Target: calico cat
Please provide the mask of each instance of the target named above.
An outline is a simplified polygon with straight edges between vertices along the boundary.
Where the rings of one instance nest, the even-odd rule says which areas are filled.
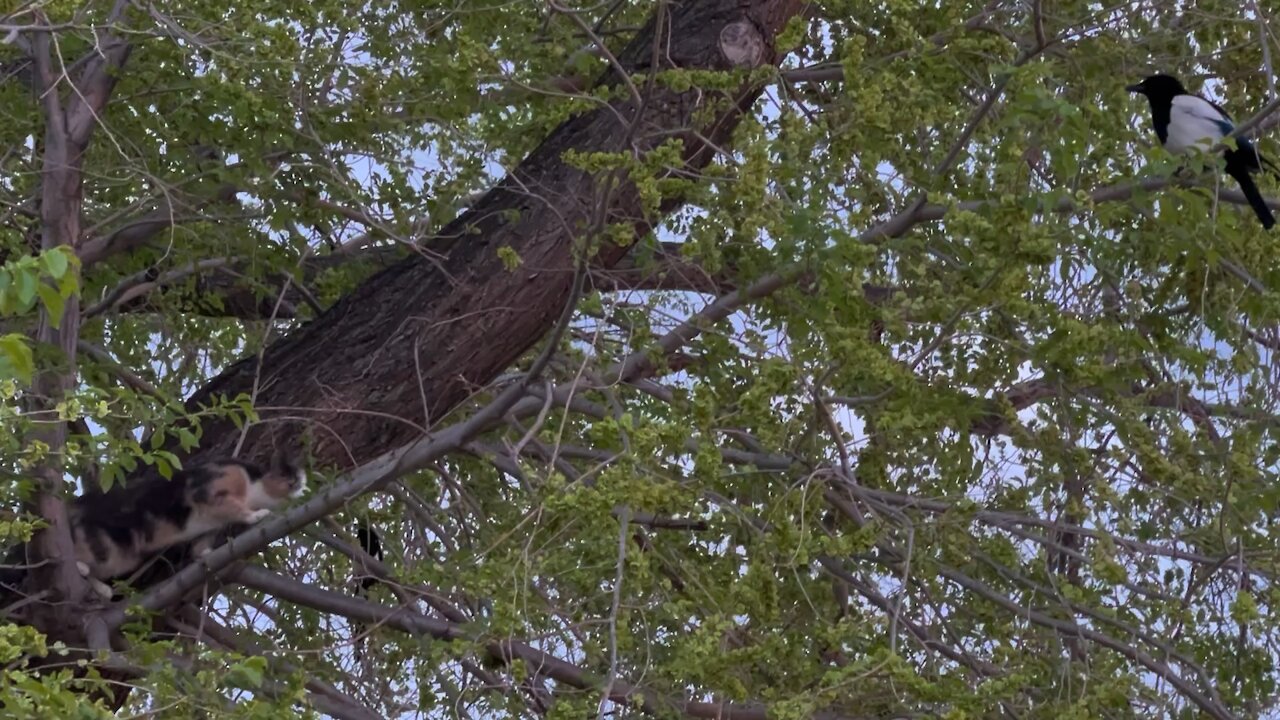
[[[134,571],[153,554],[175,545],[199,539],[206,541],[196,554],[209,551],[207,542],[214,532],[232,525],[256,523],[289,498],[298,496],[306,490],[305,472],[278,456],[266,472],[252,463],[229,459],[211,460],[177,472],[172,479],[153,477],[102,493],[86,494],[75,498],[68,509],[78,570],[105,599],[111,599],[112,589],[104,582]]]

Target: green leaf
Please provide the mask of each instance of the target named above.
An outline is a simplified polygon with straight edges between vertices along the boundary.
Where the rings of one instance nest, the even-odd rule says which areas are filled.
[[[198,446],[198,440],[190,430],[185,427],[179,426],[171,430],[177,435],[181,447],[184,452],[192,449]]]
[[[16,284],[17,298],[21,308],[24,311],[31,306],[35,298],[39,284],[39,280],[37,274],[33,271],[24,268],[18,272],[15,278]]]
[[[66,299],[52,287],[44,283],[38,283],[37,288],[38,293],[46,309],[50,324],[55,328],[59,328],[61,323],[62,317],[66,304]]]
[[[61,279],[69,267],[68,256],[61,248],[56,248],[48,252],[44,253],[41,257],[42,264],[50,276],[55,279]]]
[[[0,377],[15,377],[25,384],[29,384],[34,374],[34,361],[31,349],[28,345],[25,336],[15,333],[0,336]]]
[[[162,449],[154,451],[153,456],[157,459],[157,463],[162,463],[166,464],[173,469],[181,469],[182,465],[181,461],[176,455],[171,452]]]
[[[522,260],[516,251],[509,246],[505,245],[497,248],[497,253],[504,266],[507,271],[511,271],[517,268],[522,264]]]
[[[99,484],[104,492],[108,491],[116,484],[118,480],[123,479],[124,471],[120,466],[114,464],[110,464],[103,467],[99,479]]]
[[[62,277],[58,279],[58,289],[61,294],[68,297],[76,293],[79,287],[79,276],[75,273],[65,273]]]
[[[224,676],[224,681],[227,686],[249,689],[259,688],[263,683],[266,667],[266,661],[264,657],[256,656],[234,664],[228,668]]]

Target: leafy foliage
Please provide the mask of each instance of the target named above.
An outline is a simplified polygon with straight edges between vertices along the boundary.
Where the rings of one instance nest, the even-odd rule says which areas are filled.
[[[638,707],[605,698],[621,682],[650,694],[662,715],[681,702],[767,707],[768,717],[1262,717],[1277,711],[1280,411],[1275,353],[1280,344],[1276,240],[1233,203],[1212,159],[1175,159],[1151,143],[1145,109],[1122,88],[1155,68],[1191,78],[1243,121],[1266,105],[1278,17],[1261,3],[1040,3],[827,0],[783,35],[789,59],[712,165],[696,179],[669,171],[681,158],[675,141],[651,154],[566,153],[565,163],[596,174],[627,170],[657,231],[645,238],[619,222],[590,240],[634,244],[630,280],[592,284],[542,380],[574,396],[484,435],[431,468],[351,503],[323,526],[276,543],[260,560],[278,574],[349,598],[357,563],[339,547],[357,518],[378,528],[394,580],[368,589],[369,601],[450,624],[448,638],[231,583],[205,606],[210,636],[192,643],[196,622],[133,637],[130,706],[167,717],[305,717],[338,696],[390,717],[639,715]],[[110,23],[98,4],[45,3],[63,62],[92,55],[95,27],[126,26],[135,45],[84,159],[82,249],[166,217],[162,234],[84,266],[63,249],[35,253],[45,117],[19,44],[0,45],[0,417],[6,540],[31,532],[29,469],[53,455],[84,485],[111,488],[142,464],[168,475],[182,459],[162,448],[175,437],[185,451],[203,441],[199,421],[178,404],[217,372],[307,321],[412,245],[430,257],[434,235],[569,116],[614,97],[581,89],[611,65],[610,57],[662,3],[618,2],[560,10],[557,3],[183,1],[131,6]],[[107,717],[76,691],[110,686],[90,673],[36,674],[24,665],[57,649],[28,627],[0,625],[0,701],[12,717]],[[62,449],[24,442],[42,419],[23,408],[32,375],[56,366],[29,343],[39,317],[55,318],[76,292],[85,307],[76,386],[57,408],[57,421],[83,421]],[[742,75],[676,70],[631,78],[636,87],[737,88]],[[716,300],[735,309],[666,353],[658,341]],[[648,354],[659,370],[637,383],[612,383],[604,370],[634,353]],[[228,397],[203,412],[256,421],[253,397]],[[1280,157],[1272,114],[1258,124],[1260,151]],[[494,249],[510,273],[532,262],[505,246]],[[1187,165],[1197,180],[1141,185]],[[558,677],[530,658],[540,652],[568,664]],[[473,401],[445,426],[490,399],[484,387]]]

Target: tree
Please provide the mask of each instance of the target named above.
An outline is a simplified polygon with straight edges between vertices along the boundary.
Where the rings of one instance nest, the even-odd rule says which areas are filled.
[[[259,460],[277,449],[300,451],[320,486],[302,502],[243,532],[195,564],[180,547],[104,605],[93,600],[69,561],[32,568],[6,608],[0,702],[19,717],[64,717],[77,705],[171,716],[274,717],[315,711],[337,718],[480,715],[774,717],[1257,715],[1274,709],[1275,406],[1268,370],[1277,339],[1268,238],[1210,159],[1176,159],[1151,146],[1145,109],[1122,89],[1155,67],[1206,83],[1268,152],[1275,107],[1266,10],[1202,2],[1194,10],[1071,3],[821,3],[786,0],[467,6],[375,3],[23,5],[0,20],[2,248],[0,365],[5,396],[8,543],[34,536],[52,556],[67,558],[66,493],[103,491],[225,453]],[[361,550],[357,527],[377,529],[383,558]]]

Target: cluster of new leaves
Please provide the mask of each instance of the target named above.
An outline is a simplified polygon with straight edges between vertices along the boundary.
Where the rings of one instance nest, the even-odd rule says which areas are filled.
[[[1152,144],[1145,109],[1123,87],[1156,69],[1179,74],[1245,121],[1275,96],[1271,67],[1280,17],[1258,3],[826,0],[786,27],[783,70],[757,70],[767,89],[701,174],[680,173],[677,142],[648,153],[565,152],[567,165],[603,176],[627,172],[656,231],[637,239],[633,222],[570,229],[588,250],[606,239],[636,245],[617,268],[592,270],[568,328],[528,393],[538,401],[419,472],[404,476],[274,545],[203,604],[131,632],[129,709],[176,717],[280,717],[314,708],[333,717],[716,716],[727,704],[743,717],[1237,717],[1275,712],[1280,636],[1277,362],[1280,339],[1276,240],[1230,198],[1231,181],[1211,170],[1183,183],[1168,178],[1182,164]],[[201,416],[302,417],[308,408],[258,407],[251,392],[192,412],[179,403],[224,368],[300,327],[387,264],[416,251],[428,262],[476,236],[438,233],[569,117],[656,87],[713,92],[740,86],[743,76],[692,69],[636,74],[604,91],[589,88],[640,26],[670,3],[549,4],[186,2],[129,6],[118,21],[135,44],[86,157],[80,259],[30,250],[40,224],[42,107],[19,46],[0,45],[0,309],[1,419],[17,431],[0,443],[0,463],[17,478],[33,462],[19,383],[45,365],[26,343],[38,298],[55,318],[78,276],[83,303],[79,375],[58,419],[86,421],[62,453],[75,476],[110,487],[143,462],[168,471],[202,442]],[[21,672],[0,683],[0,702],[32,717],[68,717],[75,697],[54,678]],[[45,7],[65,65],[92,52],[102,9],[55,2]],[[43,637],[0,626],[0,660],[22,666],[21,651],[46,654]],[[437,432],[493,400],[509,377],[482,388],[453,415],[422,420]],[[370,572],[354,535],[357,521],[378,529],[386,563]],[[342,390],[278,372],[272,379],[314,389],[313,409],[329,409]],[[429,399],[408,393],[399,416],[368,423],[418,423]],[[1256,124],[1261,151],[1280,157],[1275,115]],[[507,273],[540,272],[507,246],[495,248]],[[522,373],[548,357],[539,346],[511,370]],[[355,599],[357,572],[382,578]],[[651,370],[622,377],[618,368],[641,358]],[[17,482],[1,491],[15,503],[31,489]],[[447,322],[484,322],[485,307]]]
[[[0,269],[0,318],[20,317],[35,312],[38,300],[55,324],[61,316],[66,300],[77,291],[77,272],[78,258],[67,249],[56,248],[37,255],[27,255],[7,262]],[[32,351],[23,334],[10,332],[0,335],[0,381],[19,381],[27,384],[31,381],[35,365]]]

